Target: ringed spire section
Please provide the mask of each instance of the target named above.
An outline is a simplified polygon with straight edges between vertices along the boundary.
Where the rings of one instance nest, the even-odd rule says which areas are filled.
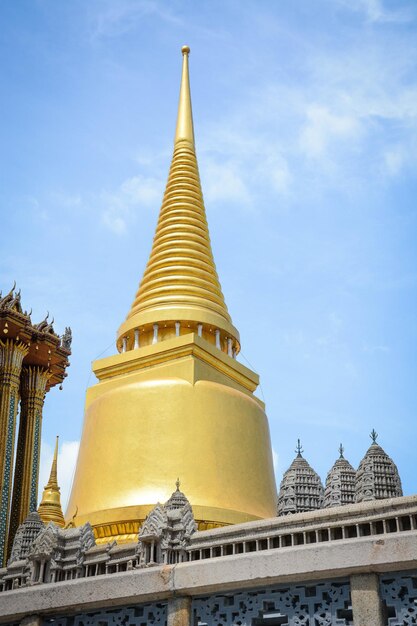
[[[194,332],[216,346],[224,352],[234,357],[240,351],[239,334],[233,324],[227,308],[214,262],[199,173],[195,147],[188,64],[189,46],[182,46],[183,60],[182,73],[173,156],[149,260],[133,303],[125,321],[119,328],[117,346],[119,351],[131,350],[177,336]]]

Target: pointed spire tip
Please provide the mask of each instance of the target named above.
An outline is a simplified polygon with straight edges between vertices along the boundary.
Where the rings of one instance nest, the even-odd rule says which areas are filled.
[[[300,440],[301,439],[297,439],[297,446],[295,452],[297,453],[297,457],[302,457],[302,454],[304,451],[301,445]]]
[[[175,145],[179,142],[186,141],[190,147],[194,150],[194,135],[191,100],[188,64],[188,57],[190,50],[189,46],[182,46],[182,53],[183,57],[182,66],[182,73],[180,87],[180,91],[176,130],[175,139]]]
[[[377,433],[374,428],[370,434],[370,437],[372,441],[373,444],[376,444],[377,442],[378,433]]]

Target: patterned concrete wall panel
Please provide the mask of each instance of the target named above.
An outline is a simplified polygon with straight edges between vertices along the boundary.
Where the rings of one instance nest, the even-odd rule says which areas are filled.
[[[43,626],[83,626],[166,626],[167,622],[167,607],[166,603],[153,603],[138,606],[92,612],[44,620]]]
[[[408,626],[417,625],[417,571],[388,574],[380,577],[380,595],[386,607],[388,620],[388,626]]]
[[[314,585],[303,585],[281,586],[262,590],[213,596],[195,599],[193,603],[194,622],[195,626],[260,626],[264,624],[270,626],[348,626],[353,624],[349,585],[348,581],[318,583]]]

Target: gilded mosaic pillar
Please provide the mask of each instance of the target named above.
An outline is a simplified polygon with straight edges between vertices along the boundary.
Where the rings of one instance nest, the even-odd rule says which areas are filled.
[[[23,360],[28,351],[28,346],[20,341],[10,339],[0,342],[0,564],[5,563],[8,531],[11,485],[13,466],[15,431],[19,396],[20,377]]]
[[[23,366],[21,374],[20,392],[21,396],[21,407],[15,471],[9,533],[9,551],[10,551],[15,533],[18,527],[26,518],[29,513],[37,510],[37,500],[41,435],[42,412],[47,384],[50,374],[46,368],[37,366]]]

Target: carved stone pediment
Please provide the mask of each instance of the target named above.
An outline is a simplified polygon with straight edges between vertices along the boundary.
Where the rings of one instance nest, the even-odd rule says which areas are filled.
[[[28,556],[30,560],[35,560],[41,558],[47,559],[52,557],[55,551],[57,550],[59,542],[59,528],[52,523],[49,523],[47,527],[40,533],[33,543]]]
[[[163,507],[159,502],[148,515],[143,524],[139,533],[139,540],[154,539],[160,538],[168,522],[167,514]]]
[[[92,547],[96,545],[94,534],[91,524],[88,522],[83,526],[81,527],[80,532],[80,550],[84,553]]]

